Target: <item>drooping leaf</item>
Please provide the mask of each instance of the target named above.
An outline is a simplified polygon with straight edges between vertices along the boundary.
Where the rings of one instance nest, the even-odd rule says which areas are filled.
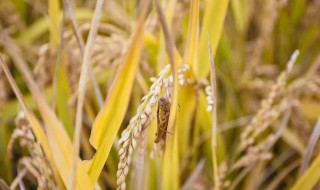
[[[41,116],[44,122],[45,129],[49,146],[52,153],[53,159],[58,169],[60,175],[65,185],[67,185],[69,181],[69,177],[71,166],[72,152],[69,150],[72,150],[72,146],[70,138],[69,138],[65,129],[53,110],[50,107],[46,101],[43,95],[32,76],[31,72],[22,58],[21,53],[19,49],[12,40],[8,37],[3,37],[6,41],[5,45],[5,49],[8,53],[13,59],[16,66],[22,72],[25,79],[27,85],[35,100]],[[93,189],[93,184],[90,179],[83,166],[80,159],[78,159],[79,171],[77,174],[76,184],[77,183],[76,189]]]

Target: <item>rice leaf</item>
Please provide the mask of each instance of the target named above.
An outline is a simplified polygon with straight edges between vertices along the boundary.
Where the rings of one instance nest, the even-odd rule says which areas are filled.
[[[179,101],[180,109],[177,114],[178,114],[177,119],[177,125],[179,136],[179,146],[180,158],[186,153],[189,143],[190,135],[190,131],[192,126],[192,122],[196,104],[195,91],[193,85],[187,85],[180,88],[180,93]],[[186,77],[194,78],[194,73],[192,72],[192,68],[196,65],[198,60],[197,55],[198,50],[199,28],[199,0],[192,0],[190,7],[190,15],[188,32],[186,48],[185,47],[183,61],[191,67],[190,70],[185,73]]]
[[[54,50],[57,48],[60,42],[59,33],[60,24],[60,20],[61,20],[59,16],[60,9],[60,5],[59,1],[53,0],[49,0],[48,5],[48,10],[50,21],[50,26],[49,24],[50,30],[50,48]]]
[[[320,179],[320,174],[319,170],[320,166],[320,156],[318,155],[311,165],[306,171],[300,178],[296,178],[298,179],[293,186],[291,190],[309,190],[313,188]]]
[[[223,27],[224,21],[228,6],[229,0],[222,1],[218,0],[209,0],[206,6],[202,23],[201,30],[199,46],[199,53],[198,55],[199,59],[198,64],[194,68],[196,76],[202,77],[206,77],[209,73],[210,67],[209,55],[207,49],[207,35],[211,36],[210,37],[210,43],[212,47],[212,52],[213,56],[215,56]]]
[[[301,156],[305,154],[306,150],[306,148],[302,141],[296,132],[289,128],[285,128],[282,133],[282,134],[281,138],[293,149],[298,152]]]
[[[68,101],[71,96],[70,88],[66,70],[66,57],[64,56],[64,52],[61,52],[62,56],[60,68],[58,72],[57,81],[56,92],[54,96],[56,97],[56,105],[57,113],[60,119],[68,133],[69,137],[71,138],[73,134],[73,126],[74,110],[69,107],[68,105]]]
[[[27,66],[25,62],[21,57],[21,53],[19,49],[12,40],[8,37],[4,37],[5,41],[5,48],[9,55],[13,58],[14,62],[18,68],[23,74],[27,85],[33,96],[35,100],[40,113],[43,120],[47,136],[48,143],[60,175],[65,185],[67,185],[69,181],[69,177],[71,166],[72,152],[69,150],[72,150],[72,146],[71,141],[66,132],[62,124],[54,112],[49,106],[44,97],[33,78],[31,72]],[[77,174],[76,184],[76,189],[93,189],[93,184],[90,179],[83,166],[80,159],[78,159],[78,164],[79,170]]]
[[[144,0],[143,5],[138,21],[137,26],[123,61],[118,71],[111,87],[107,98],[103,106],[93,124],[90,138],[90,142],[97,151],[95,156],[90,164],[88,172],[93,182],[97,181],[101,171],[107,159],[113,143],[126,112],[131,94],[133,83],[141,55],[143,38],[143,27],[147,12],[148,3]]]
[[[70,183],[68,187],[70,189],[74,189],[76,181],[77,167],[77,160],[79,155],[80,149],[80,138],[82,130],[83,106],[85,98],[86,82],[87,80],[88,68],[91,68],[90,64],[90,60],[95,39],[97,34],[100,17],[102,12],[103,4],[104,0],[98,0],[96,3],[94,14],[91,25],[90,29],[89,34],[85,48],[81,68],[81,72],[79,80],[78,95],[76,113],[75,127],[75,131],[73,141],[73,152],[72,165],[70,177]]]
[[[35,116],[27,104],[18,87],[3,60],[0,56],[1,61],[0,62],[2,68],[5,74],[8,79],[11,86],[25,114],[37,139],[41,145],[51,165],[53,170],[53,174],[59,185],[61,186],[59,174],[53,158],[52,153],[49,147],[48,141],[45,133],[40,123]]]
[[[48,9],[50,21],[50,37],[49,41],[51,52],[57,52],[56,65],[56,71],[54,76],[53,95],[53,99],[54,103],[57,107],[57,113],[61,121],[71,137],[73,133],[73,127],[72,116],[67,105],[68,98],[70,97],[70,88],[68,80],[65,66],[66,62],[66,58],[62,49],[63,45],[61,40],[63,36],[63,28],[64,26],[60,26],[61,22],[60,11],[60,5],[59,1],[49,0],[49,5]]]
[[[241,0],[231,0],[230,4],[231,6],[234,18],[236,27],[239,32],[243,32],[247,26],[247,19],[245,14],[246,8],[246,3],[248,2]]]
[[[198,59],[197,54],[198,50],[199,34],[199,0],[193,0],[191,1],[190,10],[190,16],[189,23],[187,40],[186,47],[184,51],[184,60],[187,64],[192,66],[193,68],[196,67]]]
[[[51,22],[49,17],[42,17],[32,24],[17,36],[16,40],[19,42],[27,43],[31,43],[32,42],[39,37],[49,30],[50,25],[50,21]],[[80,8],[76,10],[75,11],[75,15],[76,19],[81,20],[83,20],[92,19],[93,13],[93,11],[89,9],[84,8]],[[59,14],[59,18],[62,18],[62,13],[60,10]]]

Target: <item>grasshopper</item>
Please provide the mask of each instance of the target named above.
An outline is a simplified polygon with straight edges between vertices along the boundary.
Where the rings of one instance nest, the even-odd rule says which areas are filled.
[[[157,115],[157,127],[158,125],[155,142],[156,143],[163,139],[164,141],[166,138],[166,133],[168,133],[167,129],[169,120],[170,110],[170,103],[168,99],[164,97],[161,97],[159,100],[158,104]]]

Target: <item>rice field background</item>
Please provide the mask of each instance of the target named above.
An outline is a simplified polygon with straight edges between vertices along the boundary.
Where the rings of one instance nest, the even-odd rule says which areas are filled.
[[[0,8],[0,189],[8,190],[21,189],[138,189],[189,190],[224,189],[228,190],[285,189],[299,190],[320,189],[320,147],[318,142],[320,133],[320,1],[316,0],[147,0],[81,0],[77,1],[71,0],[1,0]]]

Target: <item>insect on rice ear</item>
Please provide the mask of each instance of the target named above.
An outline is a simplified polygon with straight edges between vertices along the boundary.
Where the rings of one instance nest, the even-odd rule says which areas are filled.
[[[166,133],[171,133],[167,131],[169,118],[170,114],[170,100],[169,102],[168,98],[162,97],[159,99],[157,113],[157,130],[155,142],[156,143],[163,139],[164,141],[166,138]]]

